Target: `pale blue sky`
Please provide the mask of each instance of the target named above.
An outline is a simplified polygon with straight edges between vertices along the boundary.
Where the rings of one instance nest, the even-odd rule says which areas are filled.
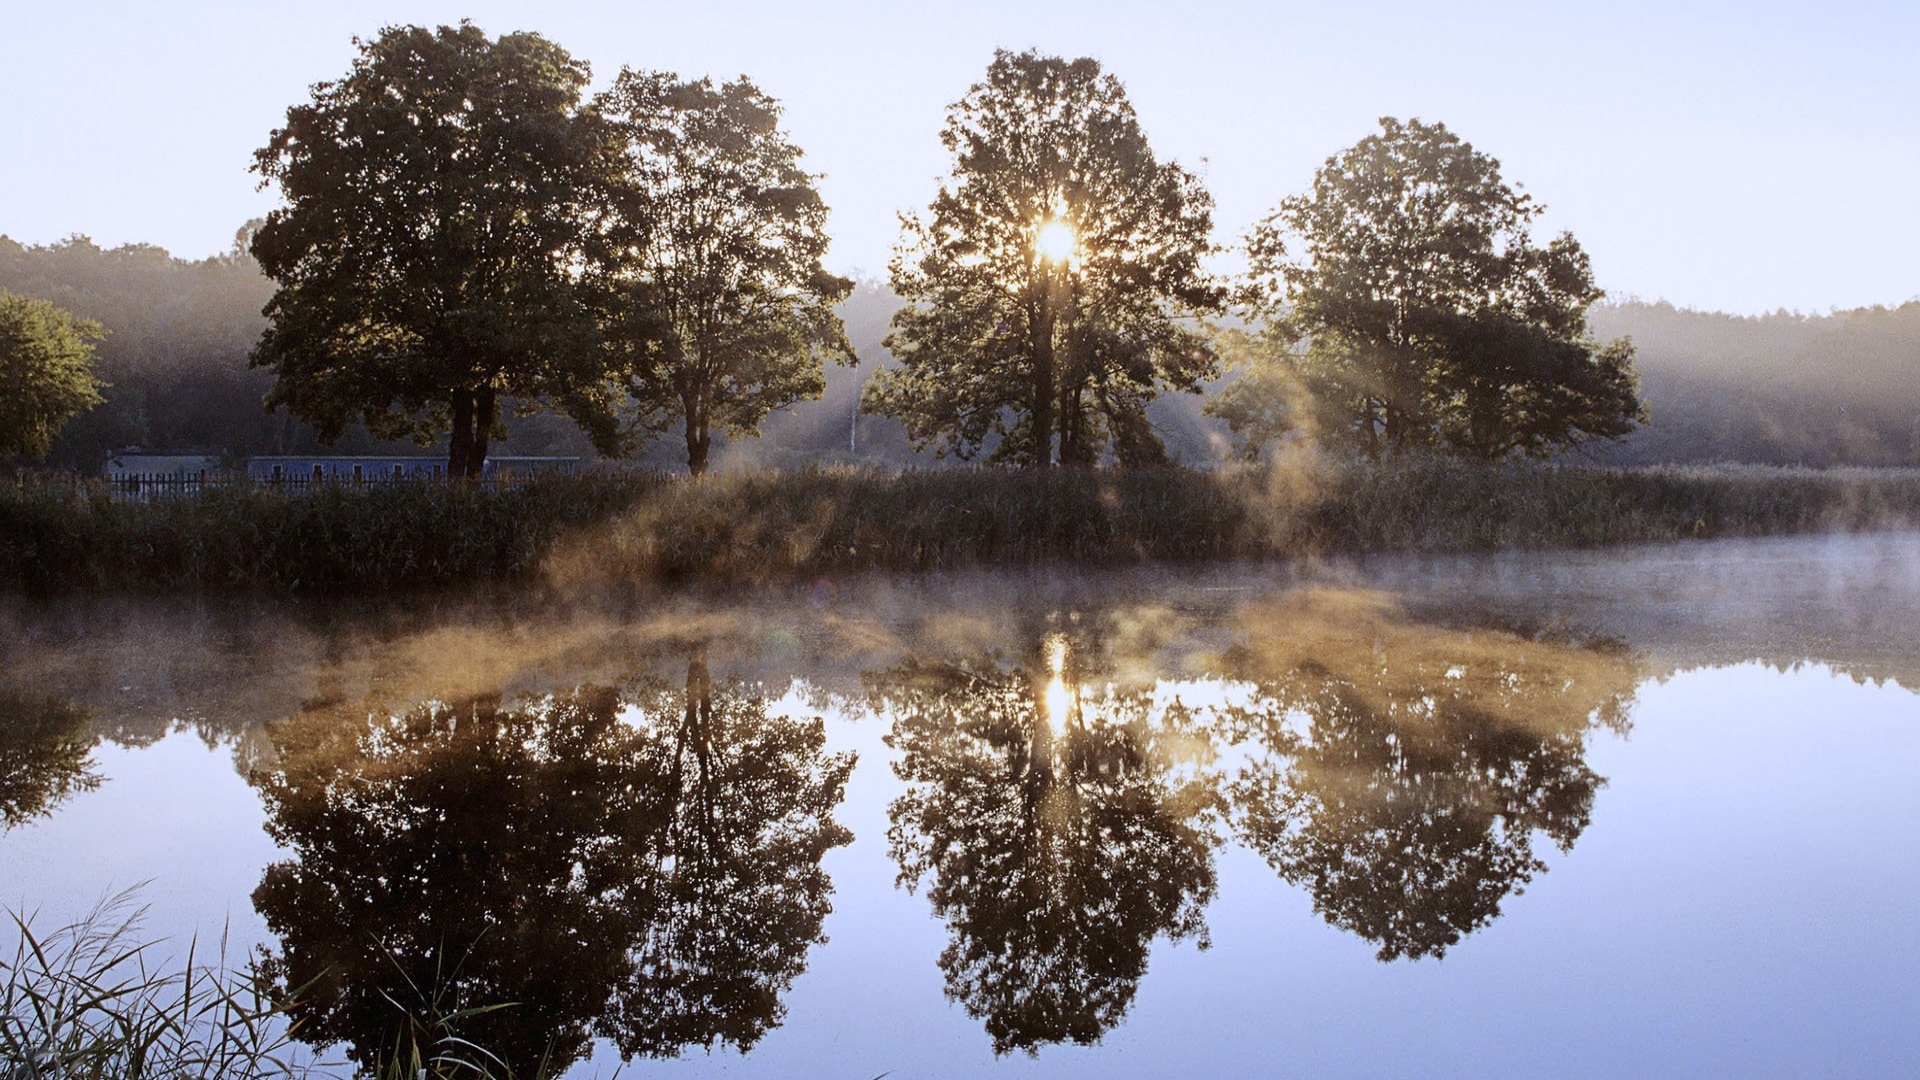
[[[1123,81],[1157,152],[1199,170],[1216,198],[1219,240],[1232,244],[1282,197],[1305,188],[1317,166],[1392,115],[1447,122],[1549,207],[1548,226],[1578,235],[1610,293],[1742,313],[1895,304],[1920,296],[1920,5],[1911,3],[1321,4],[1070,2],[995,0],[961,4],[739,0],[702,4],[395,0],[294,4],[4,0],[8,40],[0,46],[0,233],[34,244],[82,231],[104,245],[144,240],[191,258],[225,250],[238,226],[274,205],[246,170],[253,152],[313,82],[342,75],[354,54],[350,39],[396,23],[440,24],[468,17],[490,33],[537,30],[591,63],[601,86],[624,64],[727,78],[744,73],[786,105],[786,120],[834,211],[832,265],[883,276],[899,212],[924,206],[946,164],[936,138],[946,107],[982,75],[995,47],[1094,56]]]

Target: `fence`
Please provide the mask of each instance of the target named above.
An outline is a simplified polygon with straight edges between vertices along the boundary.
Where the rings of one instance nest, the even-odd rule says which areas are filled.
[[[194,495],[210,488],[242,486],[298,495],[309,490],[441,486],[449,482],[444,474],[421,473],[402,475],[374,472],[352,475],[252,477],[242,474],[204,470],[194,473],[126,474],[104,477],[88,477],[66,472],[22,472],[15,478],[18,488],[46,492],[77,494],[94,490],[104,491],[118,499],[141,501]],[[476,481],[485,489],[497,491],[535,479],[536,473],[499,470]]]

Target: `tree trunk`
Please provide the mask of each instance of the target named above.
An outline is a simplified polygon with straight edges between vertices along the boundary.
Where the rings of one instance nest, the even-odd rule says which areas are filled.
[[[451,427],[449,442],[448,475],[450,479],[477,480],[482,476],[497,407],[497,392],[490,388],[477,391],[458,389],[450,393]]]
[[[1055,381],[1054,329],[1055,319],[1051,294],[1042,301],[1038,318],[1033,321],[1033,367],[1030,393],[1032,414],[1030,425],[1031,452],[1028,464],[1039,468],[1052,465]]]
[[[490,440],[496,419],[497,394],[493,388],[486,388],[475,393],[474,426],[470,444],[472,448],[471,470],[468,478],[479,480],[484,474],[484,467],[489,450]]]
[[[450,395],[451,427],[449,442],[448,475],[449,479],[469,479],[477,473],[473,463],[473,424],[474,404],[472,392],[464,390],[455,390]]]
[[[1095,464],[1094,449],[1088,436],[1083,389],[1077,387],[1061,392],[1058,418],[1059,438],[1058,460],[1060,464],[1086,466]]]
[[[691,475],[699,476],[704,474],[708,466],[710,443],[710,436],[704,431],[696,435],[690,427],[687,434],[688,466]]]
[[[702,792],[711,792],[712,722],[713,718],[712,689],[705,647],[695,649],[689,660],[686,689],[685,727],[698,767],[698,785]]]
[[[689,473],[694,476],[703,475],[708,466],[711,436],[706,404],[700,395],[683,395],[683,406],[685,414],[685,435]]]

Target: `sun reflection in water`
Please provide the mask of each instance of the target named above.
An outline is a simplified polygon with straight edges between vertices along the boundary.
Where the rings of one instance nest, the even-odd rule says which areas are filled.
[[[1072,694],[1063,678],[1068,646],[1066,636],[1056,633],[1048,637],[1045,643],[1045,654],[1050,676],[1043,695],[1045,711],[1049,725],[1056,734],[1064,734],[1072,702]]]

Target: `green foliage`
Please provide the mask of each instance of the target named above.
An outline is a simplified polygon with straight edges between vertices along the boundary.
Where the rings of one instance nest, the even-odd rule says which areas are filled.
[[[1225,296],[1199,263],[1210,250],[1211,200],[1196,177],[1174,164],[1156,162],[1120,82],[1094,62],[1000,51],[982,82],[951,108],[941,138],[954,163],[926,219],[912,218],[891,269],[893,289],[906,301],[886,342],[903,367],[882,373],[867,390],[864,408],[901,419],[916,444],[971,457],[990,445],[994,459],[1038,464],[1092,463],[1110,447],[1124,463],[1164,461],[1164,450],[1145,417],[1145,404],[1164,388],[1193,390],[1216,370],[1207,342],[1180,316],[1218,310]],[[1043,231],[1068,228],[1076,251],[1050,251],[1041,244]]]
[[[24,456],[45,458],[57,432],[73,416],[100,403],[102,385],[92,370],[93,342],[105,333],[97,323],[79,318],[47,301],[19,296],[0,288],[0,457]]]
[[[534,33],[507,34],[496,40],[466,22],[455,28],[395,27],[364,43],[347,77],[315,86],[311,103],[296,106],[255,157],[254,170],[286,198],[254,235],[250,250],[279,287],[266,308],[272,323],[255,350],[254,362],[277,373],[268,405],[285,405],[331,440],[357,415],[377,435],[421,440],[450,428],[449,467],[455,475],[478,476],[503,396],[555,400],[599,436],[610,438],[596,324],[571,272],[586,255],[586,213],[602,164],[597,127],[579,107],[588,67]]]
[[[802,153],[779,127],[779,105],[744,78],[717,88],[708,79],[686,82],[669,73],[623,70],[613,86],[593,103],[617,144],[620,164],[609,188],[609,215],[603,224],[612,248],[603,271],[611,309],[609,335],[617,369],[648,428],[658,431],[677,420],[684,430],[689,468],[697,474],[705,471],[714,426],[734,435],[754,434],[770,411],[823,393],[823,358],[851,364],[855,356],[833,304],[849,296],[853,283],[824,271],[827,209],[799,162]]]
[[[1537,246],[1529,230],[1543,209],[1502,180],[1498,163],[1441,126],[1382,118],[1382,130],[1330,160],[1317,172],[1311,193],[1289,198],[1249,236],[1249,302],[1267,325],[1267,336],[1253,363],[1294,367],[1303,396],[1275,411],[1242,398],[1272,391],[1267,377],[1244,379],[1228,389],[1215,411],[1252,439],[1269,439],[1279,425],[1367,451],[1436,446],[1488,459],[1514,454],[1547,455],[1588,439],[1619,437],[1645,417],[1636,396],[1630,342],[1597,343],[1587,328],[1587,309],[1601,297],[1585,254],[1569,233]]]

